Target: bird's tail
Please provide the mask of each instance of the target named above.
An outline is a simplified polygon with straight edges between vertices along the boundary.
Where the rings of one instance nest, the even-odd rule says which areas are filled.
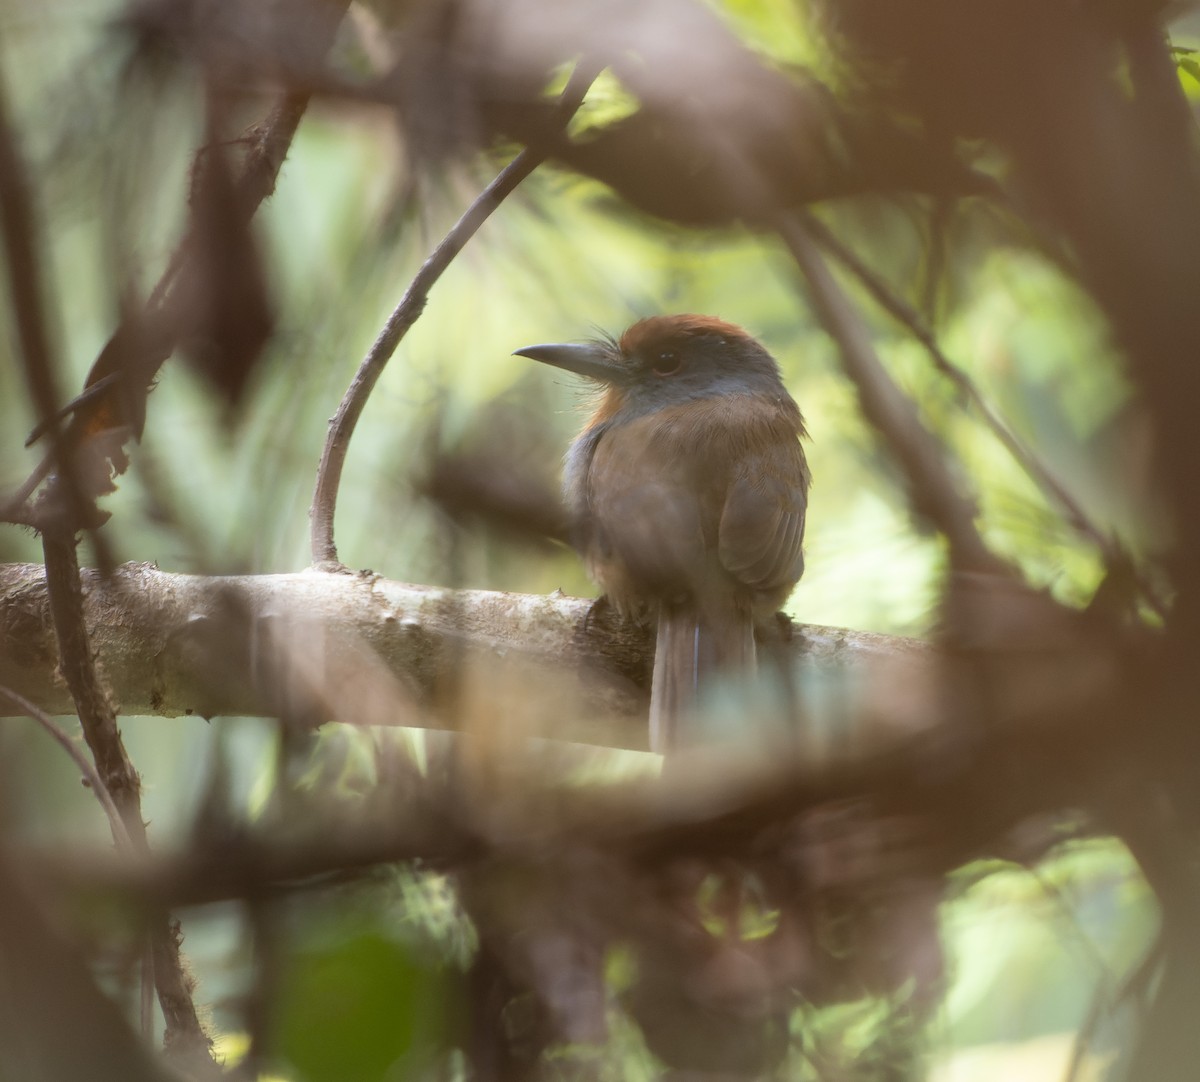
[[[650,708],[650,745],[652,751],[664,754],[687,745],[695,739],[694,718],[702,695],[718,678],[749,678],[757,668],[753,621],[750,612],[726,607],[718,612],[708,611],[691,602],[662,606],[658,618]]]

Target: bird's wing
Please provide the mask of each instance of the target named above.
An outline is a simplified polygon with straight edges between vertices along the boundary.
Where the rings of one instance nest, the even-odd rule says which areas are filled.
[[[787,442],[777,442],[769,450],[751,455],[739,462],[727,495],[719,526],[718,550],[721,563],[736,578],[755,589],[770,590],[794,584],[803,572],[803,541],[807,500],[808,472],[799,443],[794,439]]]

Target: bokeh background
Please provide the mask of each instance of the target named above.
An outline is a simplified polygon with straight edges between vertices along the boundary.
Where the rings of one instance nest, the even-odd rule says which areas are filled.
[[[409,582],[532,593],[594,594],[572,551],[527,544],[431,501],[425,480],[439,455],[478,454],[536,486],[553,491],[563,450],[586,416],[590,394],[571,379],[511,355],[524,344],[585,338],[658,312],[706,312],[745,326],[771,349],[807,419],[812,476],[805,577],[787,607],[795,621],[926,638],[937,634],[945,545],[911,514],[896,467],[862,419],[831,342],[798,292],[795,267],[776,239],[740,228],[684,229],[633,211],[602,185],[549,163],[504,203],[447,272],[371,398],[352,445],[338,511],[338,549],[345,564]],[[103,529],[118,560],[153,561],[167,571],[230,574],[299,570],[308,564],[308,511],[325,424],[378,330],[430,249],[514,148],[456,145],[456,133],[413,129],[377,103],[317,97],[300,127],[275,191],[254,224],[277,326],[233,414],[186,364],[167,363],[150,398],[146,429],[116,492],[102,501],[111,518]],[[146,29],[168,5],[0,3],[0,69],[32,178],[63,386],[78,389],[126,304],[147,293],[186,223],[194,152],[205,139],[197,69]],[[944,350],[1105,531],[1118,536],[1138,563],[1153,564],[1170,541],[1149,476],[1150,434],[1102,315],[1054,256],[985,200],[949,202],[933,233],[927,198],[871,195],[817,209],[823,221],[933,323]],[[1104,1076],[1132,1025],[1118,992],[1153,940],[1156,908],[1127,851],[1115,840],[1073,843],[1038,868],[992,862],[960,870],[939,913],[948,961],[945,994],[921,1034],[918,1075],[864,1068],[887,1025],[874,1000],[814,1012],[793,1024],[839,1051],[840,1075],[814,1054],[791,1057],[786,1078],[1066,1079]],[[471,930],[443,876],[395,870],[371,885],[295,904],[299,968],[281,1009],[280,1040],[302,1068],[274,1065],[284,1078],[462,1077],[464,1062],[388,1059],[397,1047],[452,1023],[423,1016],[442,989],[471,948]],[[1099,558],[1035,487],[913,340],[845,277],[887,367],[957,458],[979,501],[979,532],[1034,583],[1070,607],[1086,607],[1105,574]],[[146,785],[145,812],[156,848],[183,849],[218,760],[226,765],[230,801],[252,822],[280,783],[275,727],[267,719],[122,719],[123,732]],[[24,846],[108,845],[107,827],[68,762],[33,723],[9,717],[0,724],[5,829]],[[219,1049],[236,1062],[249,969],[246,912],[233,904],[184,913],[185,944]],[[825,50],[803,3],[715,0],[708,6],[745,42],[782,66],[804,64],[836,80],[840,61]],[[303,1045],[328,983],[352,980],[365,981],[364,1002],[389,1002],[377,1023],[392,1036],[357,1072]],[[331,725],[312,743],[307,787],[348,801],[370,781],[380,739],[428,763],[445,737],[365,733]],[[0,336],[0,490],[14,489],[43,453],[21,443],[34,422],[12,336]],[[334,54],[348,71],[368,70],[413,5],[357,8],[339,35]],[[620,1030],[590,1064],[599,1078],[655,1078],[658,1067],[632,1032]],[[603,76],[574,127],[601,126],[630,107],[619,86]],[[1185,50],[1200,41],[1200,22],[1186,14],[1170,26],[1188,102],[1200,96]],[[0,562],[41,562],[41,546],[30,530],[0,529]],[[648,755],[593,752],[594,777],[651,771]],[[329,1028],[327,1043],[374,1047],[367,1009]],[[267,100],[267,81],[237,102],[250,120]],[[1103,1014],[1071,1075],[1077,1030]]]

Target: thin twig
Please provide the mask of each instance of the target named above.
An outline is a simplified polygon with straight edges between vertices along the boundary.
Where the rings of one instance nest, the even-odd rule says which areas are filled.
[[[856,387],[864,416],[889,443],[907,479],[910,498],[915,511],[942,531],[949,542],[952,563],[957,570],[1009,575],[1012,570],[988,549],[975,527],[975,503],[961,493],[947,463],[947,452],[921,423],[913,404],[898,388],[880,362],[863,323],[826,266],[802,216],[780,217],[775,227],[803,274],[820,321],[838,346],[843,366]]]
[[[351,437],[368,398],[391,356],[423,311],[431,289],[465,245],[509,194],[545,160],[546,153],[526,147],[490,182],[424,262],[359,367],[330,424],[319,465],[310,517],[311,558],[314,565],[339,562],[334,537],[334,520],[339,486]],[[558,106],[560,121],[564,126],[579,107],[598,71],[586,60],[578,64],[560,98]]]
[[[921,301],[920,310],[930,324],[935,320],[940,286],[945,269],[947,242],[945,234],[955,201],[940,197],[934,203],[929,216],[925,264],[922,270],[922,280],[920,290]],[[814,222],[819,226],[824,226],[814,215],[808,214],[806,223],[819,243],[825,246],[825,242],[813,226]]]
[[[25,447],[30,447],[44,436],[55,426],[69,419],[80,410],[106,395],[120,379],[120,373],[113,372],[90,384],[79,394],[51,415],[38,422],[25,441]]]
[[[1165,619],[1169,608],[1151,581],[1134,568],[1125,549],[1116,538],[1099,527],[1070,492],[1028,446],[1024,444],[989,403],[969,375],[946,356],[927,322],[815,216],[804,213],[804,224],[814,239],[858,280],[875,302],[907,330],[923,347],[937,371],[952,383],[957,391],[978,413],[984,424],[1031,480],[1060,511],[1070,527],[1095,546],[1108,567],[1129,567],[1146,602],[1157,615]]]
[[[1097,983],[1090,1000],[1087,1012],[1075,1034],[1072,1044],[1071,1053],[1061,1082],[1078,1082],[1086,1060],[1100,1024],[1109,1009],[1109,992],[1107,978],[1101,978]]]
[[[63,748],[71,758],[108,817],[112,834],[119,848],[132,852],[133,845],[120,813],[108,789],[94,766],[64,730],[47,714],[33,703],[6,686],[0,685],[0,694],[45,729]]]
[[[142,1036],[148,1041],[152,1038],[154,1026],[154,1003],[156,986],[155,973],[155,950],[152,936],[146,936],[141,954],[140,967],[139,1023]]]
[[[1092,996],[1087,1013],[1077,1029],[1063,1082],[1077,1082],[1081,1078],[1087,1056],[1097,1036],[1101,1022],[1109,1015],[1135,996],[1142,1000],[1166,957],[1161,930],[1154,942],[1146,953],[1114,987],[1111,973],[1104,966],[1104,975],[1098,983]]]

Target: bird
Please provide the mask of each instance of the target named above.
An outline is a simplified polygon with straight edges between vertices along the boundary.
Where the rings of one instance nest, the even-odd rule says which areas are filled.
[[[533,345],[514,353],[578,375],[601,386],[599,405],[564,456],[563,494],[571,524],[571,537],[595,583],[622,617],[656,625],[649,717],[651,749],[664,755],[702,742],[689,722],[707,687],[717,678],[746,679],[756,671],[755,626],[775,617],[804,573],[803,546],[810,474],[801,441],[807,434],[799,407],[784,386],[777,363],[765,347],[741,327],[712,316],[678,313],[641,318],[617,338],[605,335],[585,342]]]

